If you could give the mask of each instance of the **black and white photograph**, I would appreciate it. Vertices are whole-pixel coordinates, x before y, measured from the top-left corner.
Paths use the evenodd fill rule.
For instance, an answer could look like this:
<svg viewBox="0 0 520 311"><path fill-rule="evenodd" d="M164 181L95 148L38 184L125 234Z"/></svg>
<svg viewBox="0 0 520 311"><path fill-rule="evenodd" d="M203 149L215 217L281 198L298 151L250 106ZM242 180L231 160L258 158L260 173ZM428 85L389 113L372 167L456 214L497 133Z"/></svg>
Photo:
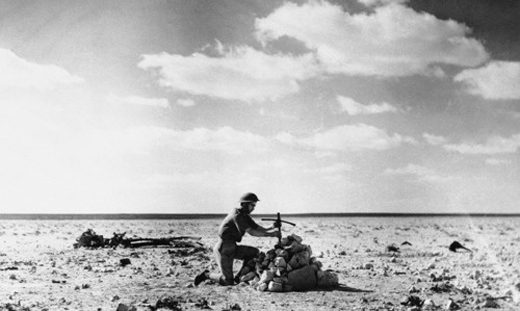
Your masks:
<svg viewBox="0 0 520 311"><path fill-rule="evenodd" d="M0 0L0 310L19 311L90 310L94 311L229 310L395 310L520 310L520 0L503 0Z"/></svg>

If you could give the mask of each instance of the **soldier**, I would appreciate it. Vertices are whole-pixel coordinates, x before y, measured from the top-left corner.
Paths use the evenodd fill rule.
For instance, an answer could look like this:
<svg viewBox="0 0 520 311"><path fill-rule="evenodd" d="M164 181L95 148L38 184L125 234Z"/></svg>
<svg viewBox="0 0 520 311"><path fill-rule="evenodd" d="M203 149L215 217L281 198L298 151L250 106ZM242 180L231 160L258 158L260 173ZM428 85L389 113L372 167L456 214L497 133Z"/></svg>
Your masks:
<svg viewBox="0 0 520 311"><path fill-rule="evenodd" d="M219 266L220 273L210 273L207 269L195 277L194 284L197 285L206 280L211 279L216 281L221 285L232 285L236 282L238 282L243 270L249 261L255 258L259 255L259 250L254 247L243 245L237 245L241 240L243 236L246 232L253 236L264 237L279 237L280 233L278 231L274 231L275 227L273 226L266 228L259 225L252 219L250 215L254 210L259 198L253 193L246 193L240 199L240 206L232 210L223 221L219 228L218 233L219 239L213 249L215 258ZM243 265L236 277L233 276L233 267L234 259L243 260Z"/></svg>

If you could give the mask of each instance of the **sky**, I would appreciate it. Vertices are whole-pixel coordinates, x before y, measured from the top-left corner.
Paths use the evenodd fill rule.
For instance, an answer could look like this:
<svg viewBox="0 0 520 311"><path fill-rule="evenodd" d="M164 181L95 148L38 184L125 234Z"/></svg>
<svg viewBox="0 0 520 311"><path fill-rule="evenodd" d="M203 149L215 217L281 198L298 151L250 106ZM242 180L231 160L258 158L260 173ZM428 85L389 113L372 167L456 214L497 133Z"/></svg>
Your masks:
<svg viewBox="0 0 520 311"><path fill-rule="evenodd" d="M407 0L284 1L222 0L26 1L0 0L0 213L226 213L245 192L255 192L260 199L255 213L517 213L520 199L520 4L517 0Z"/></svg>

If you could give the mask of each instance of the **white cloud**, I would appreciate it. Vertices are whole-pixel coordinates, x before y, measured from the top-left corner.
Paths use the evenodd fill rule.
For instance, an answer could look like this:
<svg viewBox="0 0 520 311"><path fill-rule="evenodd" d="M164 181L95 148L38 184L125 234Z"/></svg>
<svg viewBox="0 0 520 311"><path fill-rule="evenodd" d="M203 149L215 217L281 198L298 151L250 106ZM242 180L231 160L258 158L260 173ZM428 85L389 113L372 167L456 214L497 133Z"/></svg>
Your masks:
<svg viewBox="0 0 520 311"><path fill-rule="evenodd" d="M344 163L335 163L327 166L311 169L306 169L305 171L309 173L323 175L333 175L340 174L351 171L352 170L352 166L348 164Z"/></svg>
<svg viewBox="0 0 520 311"><path fill-rule="evenodd" d="M449 178L440 175L433 170L425 167L413 164L409 164L405 167L385 170L384 174L389 175L404 175L415 176L417 179L417 181L440 182L448 180Z"/></svg>
<svg viewBox="0 0 520 311"><path fill-rule="evenodd" d="M322 132L316 133L310 137L298 138L288 133L282 133L278 135L277 139L282 142L292 145L296 145L313 148L322 151L351 151L368 150L384 150L397 147L404 143L414 143L413 138L402 136L398 134L390 135L384 130L365 124L358 124L356 125L342 125Z"/></svg>
<svg viewBox="0 0 520 311"><path fill-rule="evenodd" d="M83 82L82 78L72 75L63 68L53 65L45 65L33 63L21 58L11 51L10 50L0 49L0 87L33 88L43 90L53 89L59 85L73 84Z"/></svg>
<svg viewBox="0 0 520 311"><path fill-rule="evenodd" d="M493 100L508 99L520 99L520 62L493 61L483 67L475 69L466 69L453 78L458 82L463 82L469 86L469 92L473 94L482 96L484 98Z"/></svg>
<svg viewBox="0 0 520 311"><path fill-rule="evenodd" d="M282 143L290 145L294 145L298 144L298 138L291 134L286 132L282 132L276 135L275 139Z"/></svg>
<svg viewBox="0 0 520 311"><path fill-rule="evenodd" d="M244 153L250 150L254 150L258 152L266 151L270 145L269 140L261 136L248 132L244 132L236 130L230 127L222 127L216 130L212 130L205 128L197 128L184 131L152 126L142 126L138 127L129 127L121 130L107 131L96 130L89 133L88 138L89 143L85 151L91 153L129 153L141 154L149 152L152 148L159 147L166 147L176 151L190 150L203 151L216 151L235 155Z"/></svg>
<svg viewBox="0 0 520 311"><path fill-rule="evenodd" d="M475 154L473 155L484 154L490 155L492 154L513 153L517 152L517 151L520 146L520 134L519 134L509 137L511 138L506 138L499 136L495 136L488 139L484 144L472 143L452 144L448 144L443 146L445 150L458 152L462 154Z"/></svg>
<svg viewBox="0 0 520 311"><path fill-rule="evenodd" d="M385 102L380 104L373 104L365 105L361 104L354 100L350 98L342 96L338 96L337 99L341 106L341 110L346 112L350 115L355 115L376 114L388 112L397 112L397 108L396 108Z"/></svg>
<svg viewBox="0 0 520 311"><path fill-rule="evenodd" d="M429 145L439 145L443 144L447 142L447 140L445 137L441 136L434 135L427 133L423 133L423 137Z"/></svg>
<svg viewBox="0 0 520 311"><path fill-rule="evenodd" d="M137 65L143 69L158 69L161 85L172 89L198 95L203 95L233 100L254 101L274 100L299 91L300 87L298 82L316 75L317 69L313 55L309 54L296 57L289 55L270 55L248 47L243 46L226 50L221 46L217 51L220 57L212 57L199 53L195 53L189 56L173 55L165 53L150 55L143 55L141 62Z"/></svg>
<svg viewBox="0 0 520 311"><path fill-rule="evenodd" d="M137 105L153 107L168 108L170 107L168 99L164 98L147 98L134 96L121 97L111 94L107 98L107 102L114 104L123 104Z"/></svg>
<svg viewBox="0 0 520 311"><path fill-rule="evenodd" d="M489 158L485 160L486 163L493 166L506 165L511 164L511 161L509 160L493 158Z"/></svg>
<svg viewBox="0 0 520 311"><path fill-rule="evenodd" d="M267 17L256 20L257 38L264 44L287 35L302 42L310 49L316 52L318 59L328 72L341 74L371 76L405 76L417 74L439 75L440 69L434 65L440 63L462 66L477 66L488 59L488 55L480 41L467 37L470 32L469 28L452 20L440 20L428 13L418 12L399 4L392 4L376 8L373 13L351 14L343 11L340 6L321 1L308 3L300 6L293 3L286 3Z"/></svg>
<svg viewBox="0 0 520 311"><path fill-rule="evenodd" d="M401 4L409 2L411 0L358 0L358 1L366 6L371 7L371 6L386 5L393 3L397 3Z"/></svg>
<svg viewBox="0 0 520 311"><path fill-rule="evenodd" d="M192 99L178 99L177 102L178 105L185 107L192 107L196 105L196 102Z"/></svg>

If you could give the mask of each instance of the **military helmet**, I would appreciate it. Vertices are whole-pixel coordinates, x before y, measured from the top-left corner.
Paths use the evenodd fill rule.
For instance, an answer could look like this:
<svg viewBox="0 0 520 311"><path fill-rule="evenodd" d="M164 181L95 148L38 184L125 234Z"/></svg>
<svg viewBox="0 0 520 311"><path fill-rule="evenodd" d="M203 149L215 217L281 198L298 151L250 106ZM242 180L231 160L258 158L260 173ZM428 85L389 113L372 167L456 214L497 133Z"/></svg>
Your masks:
<svg viewBox="0 0 520 311"><path fill-rule="evenodd" d="M241 196L240 201L240 203L251 202L256 202L260 201L257 196L256 194L249 192Z"/></svg>

